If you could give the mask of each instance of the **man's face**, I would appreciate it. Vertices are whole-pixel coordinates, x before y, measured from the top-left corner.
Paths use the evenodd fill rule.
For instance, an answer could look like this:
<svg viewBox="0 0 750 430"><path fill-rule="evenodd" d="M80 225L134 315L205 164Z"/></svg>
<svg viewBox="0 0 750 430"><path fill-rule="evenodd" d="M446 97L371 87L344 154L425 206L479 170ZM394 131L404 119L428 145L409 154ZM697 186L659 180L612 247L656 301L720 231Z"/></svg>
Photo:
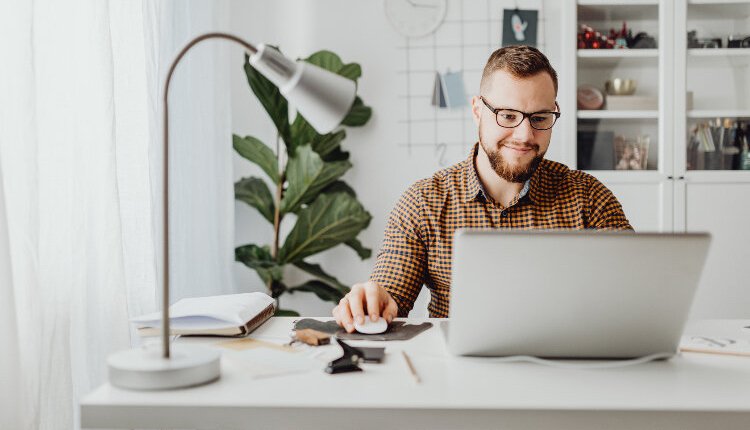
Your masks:
<svg viewBox="0 0 750 430"><path fill-rule="evenodd" d="M531 127L528 117L516 128L503 128L497 124L495 115L482 101L479 97L472 97L472 112L479 131L480 148L486 153L492 167L499 176L508 181L522 183L529 179L542 159L548 148L551 136L551 130L537 130ZM543 72L530 77L518 78L503 70L498 70L491 75L482 95L491 106L502 109L507 108L529 113L544 111L556 111L554 85L550 76Z"/></svg>

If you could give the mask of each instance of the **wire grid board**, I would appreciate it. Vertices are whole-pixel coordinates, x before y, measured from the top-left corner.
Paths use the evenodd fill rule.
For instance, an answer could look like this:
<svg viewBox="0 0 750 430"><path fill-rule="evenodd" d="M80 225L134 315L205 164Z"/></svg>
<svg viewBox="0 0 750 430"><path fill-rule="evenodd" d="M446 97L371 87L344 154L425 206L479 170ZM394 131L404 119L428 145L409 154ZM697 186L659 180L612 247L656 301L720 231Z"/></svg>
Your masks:
<svg viewBox="0 0 750 430"><path fill-rule="evenodd" d="M430 35L418 38L404 38L404 44L398 47L404 68L397 71L402 86L399 92L399 103L401 110L399 125L400 140L397 145L406 151L408 156L417 155L421 157L432 155L439 166L443 167L465 158L470 148L477 140L477 129L472 118L469 98L478 93L482 70L490 54L501 46L502 36L503 9L538 9L537 38L537 48L545 52L543 0L526 0L521 2L502 0L449 0L445 19L435 32ZM454 108L441 108L431 105L436 72L444 73L448 71L462 71L467 99L466 105Z"/></svg>

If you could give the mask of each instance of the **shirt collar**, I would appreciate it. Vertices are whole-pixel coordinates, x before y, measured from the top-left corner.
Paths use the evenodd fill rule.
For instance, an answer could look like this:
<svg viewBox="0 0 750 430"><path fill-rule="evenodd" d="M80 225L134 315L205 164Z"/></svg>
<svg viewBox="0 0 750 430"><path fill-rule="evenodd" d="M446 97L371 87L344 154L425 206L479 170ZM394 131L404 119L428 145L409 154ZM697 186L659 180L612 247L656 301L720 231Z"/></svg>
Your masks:
<svg viewBox="0 0 750 430"><path fill-rule="evenodd" d="M473 201L481 197L486 201L489 200L486 192L478 176L476 168L476 156L478 152L478 141L471 149L470 154L465 163L466 179L466 196L465 201ZM518 200L528 195L531 201L533 201L532 183L532 181L539 169L537 169L532 178L526 181L518 196Z"/></svg>

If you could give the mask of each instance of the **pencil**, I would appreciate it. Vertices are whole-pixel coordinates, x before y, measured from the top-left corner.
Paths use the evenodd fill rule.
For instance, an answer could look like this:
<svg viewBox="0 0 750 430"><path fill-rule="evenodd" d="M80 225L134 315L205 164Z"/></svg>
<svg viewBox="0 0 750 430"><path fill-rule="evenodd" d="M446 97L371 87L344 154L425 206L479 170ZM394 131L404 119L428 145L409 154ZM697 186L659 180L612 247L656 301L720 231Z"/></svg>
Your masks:
<svg viewBox="0 0 750 430"><path fill-rule="evenodd" d="M405 351L401 350L402 354L410 372L416 383L420 383L421 381L419 376L411 360Z"/></svg>

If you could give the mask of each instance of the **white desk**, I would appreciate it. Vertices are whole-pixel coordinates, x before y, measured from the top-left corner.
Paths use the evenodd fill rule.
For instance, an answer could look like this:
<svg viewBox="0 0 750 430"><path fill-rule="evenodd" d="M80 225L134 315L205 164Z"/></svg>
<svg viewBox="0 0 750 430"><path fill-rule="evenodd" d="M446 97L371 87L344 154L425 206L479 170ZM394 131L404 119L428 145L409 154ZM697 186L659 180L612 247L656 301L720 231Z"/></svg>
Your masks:
<svg viewBox="0 0 750 430"><path fill-rule="evenodd" d="M440 328L434 327L410 341L386 343L387 355L384 364L364 364L364 372L329 375L319 371L254 380L230 363L222 363L222 378L213 384L184 390L153 392L126 391L104 384L84 398L81 405L82 428L245 429L325 429L346 428L361 429L418 428L441 429L588 429L750 429L750 358L690 353L665 361L616 369L582 370L559 369L526 363L496 363L446 356ZM749 320L699 321L689 325L686 334L750 339ZM273 318L252 335L287 337L293 318ZM409 353L422 379L419 385L410 376L400 353L401 348ZM350 342L354 345L369 345L375 342ZM211 344L217 339L200 339Z"/></svg>

